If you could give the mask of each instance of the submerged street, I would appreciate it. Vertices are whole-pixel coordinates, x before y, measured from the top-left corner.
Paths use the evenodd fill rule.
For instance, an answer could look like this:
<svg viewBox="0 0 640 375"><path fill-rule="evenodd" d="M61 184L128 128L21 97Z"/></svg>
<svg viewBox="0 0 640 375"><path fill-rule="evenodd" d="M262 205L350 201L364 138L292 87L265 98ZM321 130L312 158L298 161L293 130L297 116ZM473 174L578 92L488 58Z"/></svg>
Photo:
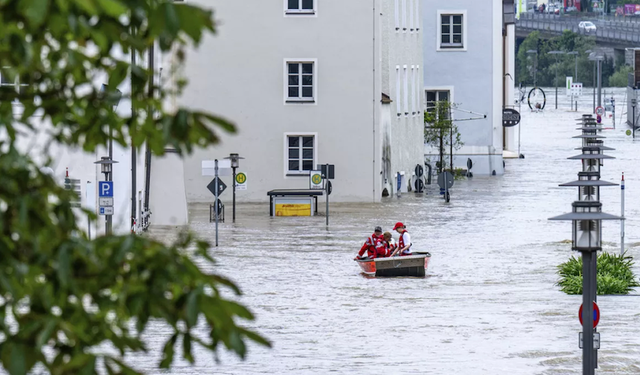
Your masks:
<svg viewBox="0 0 640 375"><path fill-rule="evenodd" d="M546 111L534 114L522 106L522 159L507 159L505 176L475 177L456 181L451 191L451 203L444 202L435 183L427 187L428 195L410 193L384 200L381 204L331 204L329 229L325 228L324 199L319 202L320 217L269 218L268 204L238 204L236 225L231 223L231 197L227 195L227 223L220 223L220 246L210 248L217 261L216 271L234 280L245 293L238 300L250 308L258 318L250 326L273 342L273 349L251 346L245 362L222 351L219 364L199 350L195 367L177 366L171 374L545 374L581 374L582 353L578 346L580 296L567 296L556 287L556 266L579 253L571 252L571 225L566 222L549 222L547 218L571 211L571 203L578 198L576 188L562 188L557 185L577 179L580 162L566 158L580 153L575 120L591 108L591 92L582 96L579 111L570 113L567 99L562 95L559 109L555 111L553 89L548 89ZM598 374L640 374L640 290L629 296L599 296L601 345ZM415 250L426 250L433 254L426 278L366 278L352 258L377 224L389 232L396 221L402 221L411 234ZM605 145L617 149L606 153L617 159L605 161L601 179L619 184L622 171L626 174L626 242L628 253L636 259L635 273L640 276L640 176L638 165L640 141L624 134L628 127L618 121L623 112L624 90L616 91L618 118L615 130L603 130ZM152 374L167 374L156 369L166 336L161 326L147 331L150 355L135 359L138 368ZM207 240L215 242L214 224L208 222L208 205L192 205L191 210L191 229ZM606 222L602 235L607 252L620 252L620 222ZM620 187L600 189L604 212L620 215ZM169 240L174 234L156 230L152 235ZM341 189L338 175L332 189ZM604 119L604 126L611 127L611 119Z"/></svg>

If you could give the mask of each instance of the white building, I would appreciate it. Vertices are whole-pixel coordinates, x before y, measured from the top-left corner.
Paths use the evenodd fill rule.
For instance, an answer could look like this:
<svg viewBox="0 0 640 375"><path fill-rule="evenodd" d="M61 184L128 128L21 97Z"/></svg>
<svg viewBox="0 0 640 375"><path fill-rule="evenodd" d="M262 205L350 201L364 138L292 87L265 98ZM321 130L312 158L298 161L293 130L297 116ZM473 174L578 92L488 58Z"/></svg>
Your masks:
<svg viewBox="0 0 640 375"><path fill-rule="evenodd" d="M332 201L379 201L385 188L391 194L397 171L405 176L404 191L415 165L423 162L423 153L420 87L421 49L420 5L418 0L377 0L370 2L335 0L233 1L193 0L200 5L213 8L219 24L217 35L205 38L199 49L188 53L184 71L190 82L179 104L202 109L229 119L238 125L237 135L218 132L222 142L217 146L196 152L183 163L187 199L191 202L212 202L214 197L206 187L213 178L202 175L202 161L224 158L235 152L242 157L239 170L247 175L247 190L237 192L237 200L243 202L268 201L267 192L274 189L290 188L309 189L309 172L319 164L335 164ZM231 177L222 177L223 181L231 188ZM232 195L228 192L221 197L228 202Z"/></svg>
<svg viewBox="0 0 640 375"><path fill-rule="evenodd" d="M503 6L510 5L512 15L513 1L507 0L503 2L494 1L472 2L460 0L431 0L424 3L424 61L428 69L424 69L424 81L427 107L433 106L436 101L449 101L456 107L452 112L452 117L459 130L464 145L454 153L454 167L466 168L468 158L473 162L472 172L476 175L503 174L503 153L505 142L509 148L516 147L512 129L503 132L502 119L503 105L513 105L514 47L514 26L511 14L509 25L505 22ZM425 145L425 157L435 163L438 152Z"/></svg>

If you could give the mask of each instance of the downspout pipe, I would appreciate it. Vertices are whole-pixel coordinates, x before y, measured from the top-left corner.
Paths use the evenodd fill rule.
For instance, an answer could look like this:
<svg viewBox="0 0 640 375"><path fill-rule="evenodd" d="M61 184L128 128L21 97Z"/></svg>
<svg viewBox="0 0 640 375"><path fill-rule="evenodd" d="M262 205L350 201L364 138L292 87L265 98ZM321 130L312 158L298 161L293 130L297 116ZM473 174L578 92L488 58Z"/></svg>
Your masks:
<svg viewBox="0 0 640 375"><path fill-rule="evenodd" d="M145 150L145 184L144 199L145 211L149 212L150 190L151 166L151 153L149 145L147 143ZM149 98L153 98L154 94L155 69L154 64L154 50L155 42L153 42L148 51L149 69L151 76L149 82L148 90L148 94ZM153 116L153 113L151 113L151 107L149 107L148 116Z"/></svg>

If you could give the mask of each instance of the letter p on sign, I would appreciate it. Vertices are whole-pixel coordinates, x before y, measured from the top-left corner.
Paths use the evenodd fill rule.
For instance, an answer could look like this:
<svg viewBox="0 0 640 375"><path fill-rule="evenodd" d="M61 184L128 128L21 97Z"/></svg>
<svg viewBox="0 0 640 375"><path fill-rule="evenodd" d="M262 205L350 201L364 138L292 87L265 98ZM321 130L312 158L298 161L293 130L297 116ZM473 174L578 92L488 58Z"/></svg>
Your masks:
<svg viewBox="0 0 640 375"><path fill-rule="evenodd" d="M99 195L99 197L113 197L113 182L111 181L100 181L98 185Z"/></svg>

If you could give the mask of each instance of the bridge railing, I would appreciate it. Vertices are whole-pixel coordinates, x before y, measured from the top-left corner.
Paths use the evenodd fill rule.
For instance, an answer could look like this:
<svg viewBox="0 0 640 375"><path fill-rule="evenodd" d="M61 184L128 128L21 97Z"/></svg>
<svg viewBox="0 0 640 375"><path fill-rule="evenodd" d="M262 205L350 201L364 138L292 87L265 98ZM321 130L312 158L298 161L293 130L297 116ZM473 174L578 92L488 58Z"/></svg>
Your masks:
<svg viewBox="0 0 640 375"><path fill-rule="evenodd" d="M562 34L563 31L568 30L584 35L591 36L595 36L599 41L611 43L624 43L640 45L640 24L619 25L616 23L611 27L598 26L595 32L587 32L579 29L578 25L579 23L575 17L565 17L554 15L537 14L534 16L521 17L516 23L516 27L533 31L538 30L544 32L549 32L558 35Z"/></svg>

